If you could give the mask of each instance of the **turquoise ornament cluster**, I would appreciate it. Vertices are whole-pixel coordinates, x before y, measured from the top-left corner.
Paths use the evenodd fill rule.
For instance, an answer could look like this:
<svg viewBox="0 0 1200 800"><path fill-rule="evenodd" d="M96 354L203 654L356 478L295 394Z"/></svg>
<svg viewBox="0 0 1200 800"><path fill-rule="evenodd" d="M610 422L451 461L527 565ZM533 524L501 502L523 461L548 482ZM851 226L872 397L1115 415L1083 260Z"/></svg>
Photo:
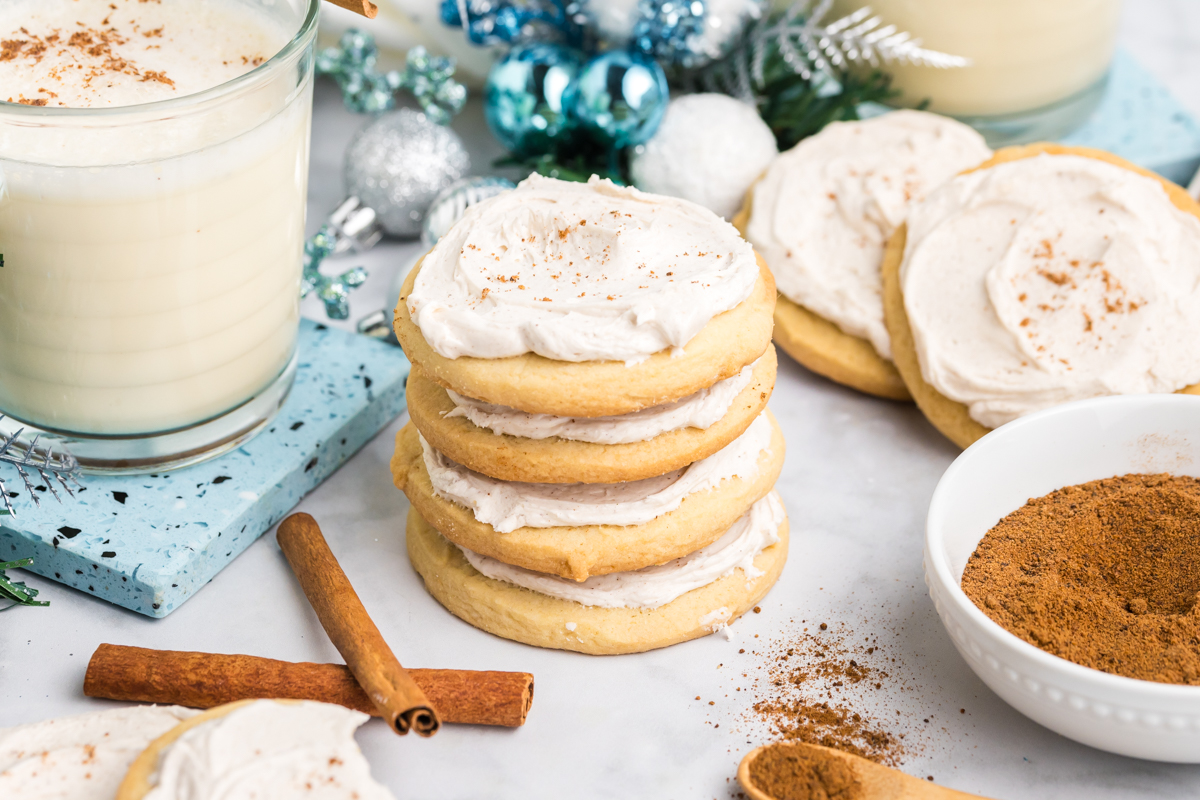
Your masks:
<svg viewBox="0 0 1200 800"><path fill-rule="evenodd" d="M519 156L531 156L551 152L557 143L565 142L574 132L575 122L572 113L575 85L584 60L580 51L560 44L534 42L515 46L490 69L485 89L484 108L486 121L495 138L509 151Z"/></svg>
<svg viewBox="0 0 1200 800"><path fill-rule="evenodd" d="M579 76L573 99L573 114L581 125L602 142L619 148L641 144L650 138L658 128L666 109L669 93L666 76L661 66L654 60L637 52L614 50L596 56L587 62Z"/></svg>
<svg viewBox="0 0 1200 800"><path fill-rule="evenodd" d="M621 148L645 142L654 133L665 112L669 94L665 73L656 61L638 53L615 49L587 59L579 49L556 43L534 42L516 45L491 68L485 90L485 116L492 133L508 150L520 157L538 156L568 148L582 136L608 148Z"/></svg>

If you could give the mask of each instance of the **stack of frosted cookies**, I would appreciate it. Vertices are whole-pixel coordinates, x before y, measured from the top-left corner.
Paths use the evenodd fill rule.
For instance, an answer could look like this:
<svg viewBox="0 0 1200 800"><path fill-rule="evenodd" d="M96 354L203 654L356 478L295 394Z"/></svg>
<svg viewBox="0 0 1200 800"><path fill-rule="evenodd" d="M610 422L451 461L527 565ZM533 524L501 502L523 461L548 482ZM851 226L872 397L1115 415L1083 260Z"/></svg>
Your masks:
<svg viewBox="0 0 1200 800"><path fill-rule="evenodd" d="M770 343L775 292L772 276L733 227L701 206L599 181L579 184L532 176L514 190L470 209L406 279L395 315L395 331L413 365L407 393L411 422L399 433L392 467L395 481L412 503L406 536L410 559L432 595L458 617L494 634L534 645L601 654L637 652L693 639L724 627L758 603L779 576L788 550L787 516L773 487L784 458L784 440L766 405L775 381L776 359Z"/></svg>

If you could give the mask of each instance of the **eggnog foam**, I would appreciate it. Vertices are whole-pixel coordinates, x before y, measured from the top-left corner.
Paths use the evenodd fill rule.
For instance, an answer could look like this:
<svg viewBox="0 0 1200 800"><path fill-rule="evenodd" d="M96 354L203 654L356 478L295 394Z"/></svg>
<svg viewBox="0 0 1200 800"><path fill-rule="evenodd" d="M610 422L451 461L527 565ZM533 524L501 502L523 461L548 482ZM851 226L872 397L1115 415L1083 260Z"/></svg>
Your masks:
<svg viewBox="0 0 1200 800"><path fill-rule="evenodd" d="M213 87L244 74L273 56L288 41L289 33L277 22L243 3L218 0L155 0L6 0L0 6L0 100L50 107L105 108L135 105L190 95Z"/></svg>

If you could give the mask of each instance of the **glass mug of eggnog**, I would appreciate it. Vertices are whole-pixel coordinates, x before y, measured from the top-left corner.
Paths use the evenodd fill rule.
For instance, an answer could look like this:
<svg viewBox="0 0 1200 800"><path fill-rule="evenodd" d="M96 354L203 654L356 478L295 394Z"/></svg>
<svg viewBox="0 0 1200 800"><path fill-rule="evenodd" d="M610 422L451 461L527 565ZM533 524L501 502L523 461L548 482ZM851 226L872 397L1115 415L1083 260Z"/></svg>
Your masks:
<svg viewBox="0 0 1200 800"><path fill-rule="evenodd" d="M64 446L93 471L149 471L196 462L229 449L256 433L278 411L294 379L307 181L317 0L5 0L0 3L0 414L0 435L22 428Z"/></svg>
<svg viewBox="0 0 1200 800"><path fill-rule="evenodd" d="M868 5L885 22L920 39L927 48L968 58L971 63L964 68L946 69L905 64L887 64L900 105L914 106L928 101L928 110L958 118L979 130L993 147L1061 137L1083 123L1102 99L1114 50L1121 4L1120 0L835 0L830 20Z"/></svg>

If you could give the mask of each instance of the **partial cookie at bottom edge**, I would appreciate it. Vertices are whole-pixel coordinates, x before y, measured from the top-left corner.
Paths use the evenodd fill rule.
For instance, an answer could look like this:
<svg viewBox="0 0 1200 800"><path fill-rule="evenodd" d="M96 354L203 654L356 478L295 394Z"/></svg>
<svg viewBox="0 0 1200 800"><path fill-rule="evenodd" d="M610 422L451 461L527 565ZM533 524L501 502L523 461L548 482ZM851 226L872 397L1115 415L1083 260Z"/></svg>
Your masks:
<svg viewBox="0 0 1200 800"><path fill-rule="evenodd" d="M118 790L115 800L141 800L153 789L152 778L157 771L160 756L185 733L191 729L227 715L233 711L259 701L256 699L245 699L214 707L182 721L150 743L142 753L134 760ZM281 699L274 702L287 703L298 703L302 701Z"/></svg>
<svg viewBox="0 0 1200 800"><path fill-rule="evenodd" d="M407 548L413 568L421 575L430 594L457 617L489 633L535 646L599 655L644 652L708 635L721 623L728 624L755 606L776 582L787 559L789 540L787 519L779 527L779 541L759 553L753 565L764 573L748 582L740 569L706 586L691 591L656 609L591 607L545 595L483 576L468 563L460 550L410 508L407 525Z"/></svg>

